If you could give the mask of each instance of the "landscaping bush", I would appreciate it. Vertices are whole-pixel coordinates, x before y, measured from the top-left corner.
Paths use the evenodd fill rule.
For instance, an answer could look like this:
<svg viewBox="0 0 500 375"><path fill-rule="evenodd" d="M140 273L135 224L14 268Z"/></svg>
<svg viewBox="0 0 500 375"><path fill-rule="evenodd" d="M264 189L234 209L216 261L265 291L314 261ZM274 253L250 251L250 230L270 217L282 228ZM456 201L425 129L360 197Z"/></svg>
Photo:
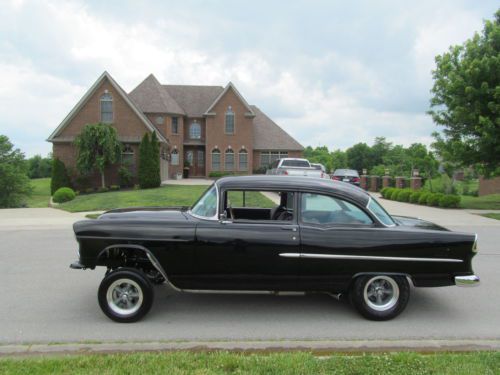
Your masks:
<svg viewBox="0 0 500 375"><path fill-rule="evenodd" d="M58 158L54 158L52 167L51 190L52 196L59 188L66 187L70 187L71 183L64 163Z"/></svg>
<svg viewBox="0 0 500 375"><path fill-rule="evenodd" d="M97 192L100 193L108 192L109 190L109 188L105 187L102 187L98 188Z"/></svg>
<svg viewBox="0 0 500 375"><path fill-rule="evenodd" d="M76 196L75 192L70 188L68 187L61 187L54 193L52 198L55 203L60 203L67 202L73 200Z"/></svg>
<svg viewBox="0 0 500 375"><path fill-rule="evenodd" d="M156 136L153 136L151 140L147 132L143 137L139 149L139 167L138 176L139 184L142 189L159 187L161 184L159 162L159 148Z"/></svg>
<svg viewBox="0 0 500 375"><path fill-rule="evenodd" d="M246 173L233 172L229 171L213 171L209 173L209 177L212 178L217 178L227 176L238 175L242 175Z"/></svg>
<svg viewBox="0 0 500 375"><path fill-rule="evenodd" d="M118 185L111 185L109 188L110 191L115 191L120 190L120 186Z"/></svg>
<svg viewBox="0 0 500 375"><path fill-rule="evenodd" d="M395 188L388 187L384 187L380 192L382 196L382 197L387 198L391 195L394 189Z"/></svg>
<svg viewBox="0 0 500 375"><path fill-rule="evenodd" d="M422 192L418 200L418 203L422 205L426 205L427 203L428 196L432 193L425 191L423 192Z"/></svg>
<svg viewBox="0 0 500 375"><path fill-rule="evenodd" d="M93 188L86 188L84 191L85 194L91 194L95 192L95 189Z"/></svg>
<svg viewBox="0 0 500 375"><path fill-rule="evenodd" d="M409 200L409 198L413 190L403 189L401 190L400 190L397 196L397 200L400 202L408 202Z"/></svg>
<svg viewBox="0 0 500 375"><path fill-rule="evenodd" d="M411 203L415 203L415 204L419 203L419 199L422 194L422 192L420 191L415 191L410 194L409 201Z"/></svg>
<svg viewBox="0 0 500 375"><path fill-rule="evenodd" d="M445 195L440 198L439 201L439 207L448 208L455 208L459 206L460 200L460 196L456 195L454 195L448 194L450 195Z"/></svg>
<svg viewBox="0 0 500 375"><path fill-rule="evenodd" d="M119 177L119 185L122 187L128 187L132 186L133 180L133 175L128 166L124 165L121 165L118 171Z"/></svg>
<svg viewBox="0 0 500 375"><path fill-rule="evenodd" d="M397 200L397 198L399 194L399 192L403 189L394 188L394 189L391 194L389 198L389 199L393 200Z"/></svg>
<svg viewBox="0 0 500 375"><path fill-rule="evenodd" d="M427 205L432 206L438 206L439 204L439 200L445 195L441 193L432 193L428 196L427 201Z"/></svg>

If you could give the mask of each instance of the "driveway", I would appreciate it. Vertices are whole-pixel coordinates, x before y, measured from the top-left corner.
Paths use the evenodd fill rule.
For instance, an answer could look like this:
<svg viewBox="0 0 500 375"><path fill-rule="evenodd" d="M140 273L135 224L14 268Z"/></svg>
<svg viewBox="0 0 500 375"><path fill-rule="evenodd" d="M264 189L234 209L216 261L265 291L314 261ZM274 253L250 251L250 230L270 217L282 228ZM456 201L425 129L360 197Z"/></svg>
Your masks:
<svg viewBox="0 0 500 375"><path fill-rule="evenodd" d="M30 209L0 210L0 279L2 283L0 318L0 343L117 341L240 340L424 340L445 339L500 340L500 305L498 301L498 286L500 282L500 222L457 210L445 210L381 200L390 213L416 216L435 221L454 230L477 232L479 236L479 252L474 261L475 272L483 279L480 287L467 289L458 287L413 289L409 305L404 313L395 320L387 322L373 322L364 320L346 303L337 301L326 295L288 296L253 295L197 295L171 293L163 286L157 287L155 303L149 315L141 322L126 325L114 323L103 315L98 306L96 294L105 269L81 271L70 270L68 265L77 258L77 250L71 224L84 216L51 209Z"/></svg>

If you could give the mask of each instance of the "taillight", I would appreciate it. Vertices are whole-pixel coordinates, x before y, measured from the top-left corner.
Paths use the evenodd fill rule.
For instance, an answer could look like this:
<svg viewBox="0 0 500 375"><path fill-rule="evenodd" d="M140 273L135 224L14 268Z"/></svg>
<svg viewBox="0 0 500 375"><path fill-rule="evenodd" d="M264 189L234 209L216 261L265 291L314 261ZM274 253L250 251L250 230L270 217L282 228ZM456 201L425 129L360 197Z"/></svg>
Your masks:
<svg viewBox="0 0 500 375"><path fill-rule="evenodd" d="M335 180L340 180L342 179L338 176L332 176L332 179Z"/></svg>
<svg viewBox="0 0 500 375"><path fill-rule="evenodd" d="M358 182L361 180L357 177L355 177L351 180L354 182Z"/></svg>
<svg viewBox="0 0 500 375"><path fill-rule="evenodd" d="M288 175L288 174L287 170L279 170L279 174L282 175Z"/></svg>

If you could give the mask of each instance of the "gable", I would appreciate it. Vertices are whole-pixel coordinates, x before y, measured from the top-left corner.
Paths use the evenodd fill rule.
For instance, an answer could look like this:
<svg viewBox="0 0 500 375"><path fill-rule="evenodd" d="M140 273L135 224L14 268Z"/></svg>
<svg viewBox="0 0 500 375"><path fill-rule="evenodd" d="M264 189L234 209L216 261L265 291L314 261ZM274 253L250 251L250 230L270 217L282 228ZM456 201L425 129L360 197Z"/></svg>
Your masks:
<svg viewBox="0 0 500 375"><path fill-rule="evenodd" d="M209 107L203 115L210 116L215 114L215 109L219 102L225 97L231 94L234 94L245 108L246 109L245 116L254 118L255 114L250 106L236 88L230 81L225 88Z"/></svg>
<svg viewBox="0 0 500 375"><path fill-rule="evenodd" d="M72 141L86 124L100 122L100 97L107 91L112 95L113 101L113 121L112 125L116 128L120 139L130 139L131 142L141 138L145 131L155 131L154 127L140 110L134 104L123 90L113 79L107 72L104 72L61 123L48 139L49 142L60 141ZM165 138L161 134L157 134L161 141L166 142Z"/></svg>

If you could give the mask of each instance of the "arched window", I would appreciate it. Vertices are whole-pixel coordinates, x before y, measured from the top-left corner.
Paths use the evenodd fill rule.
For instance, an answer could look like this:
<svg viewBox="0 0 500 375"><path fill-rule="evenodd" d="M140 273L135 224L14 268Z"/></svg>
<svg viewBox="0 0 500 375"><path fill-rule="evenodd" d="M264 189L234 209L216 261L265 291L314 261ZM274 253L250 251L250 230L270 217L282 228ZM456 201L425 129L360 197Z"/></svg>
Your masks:
<svg viewBox="0 0 500 375"><path fill-rule="evenodd" d="M239 168L240 171L247 171L248 169L248 153L246 149L241 149L238 156Z"/></svg>
<svg viewBox="0 0 500 375"><path fill-rule="evenodd" d="M101 122L104 123L112 123L113 121L113 100L111 94L107 92L106 92L101 96L100 100L101 118Z"/></svg>
<svg viewBox="0 0 500 375"><path fill-rule="evenodd" d="M221 154L219 149L213 149L211 154L212 170L215 171L220 171L221 167L221 159L220 161Z"/></svg>
<svg viewBox="0 0 500 375"><path fill-rule="evenodd" d="M201 125L197 122L192 122L189 129L189 135L190 139L200 139L201 137Z"/></svg>
<svg viewBox="0 0 500 375"><path fill-rule="evenodd" d="M229 106L225 114L225 133L228 134L234 134L235 130L234 115L234 113L231 106Z"/></svg>
<svg viewBox="0 0 500 375"><path fill-rule="evenodd" d="M225 152L225 171L233 171L234 169L234 151L231 149L227 149Z"/></svg>
<svg viewBox="0 0 500 375"><path fill-rule="evenodd" d="M177 149L174 149L171 153L171 165L179 165L179 154Z"/></svg>

